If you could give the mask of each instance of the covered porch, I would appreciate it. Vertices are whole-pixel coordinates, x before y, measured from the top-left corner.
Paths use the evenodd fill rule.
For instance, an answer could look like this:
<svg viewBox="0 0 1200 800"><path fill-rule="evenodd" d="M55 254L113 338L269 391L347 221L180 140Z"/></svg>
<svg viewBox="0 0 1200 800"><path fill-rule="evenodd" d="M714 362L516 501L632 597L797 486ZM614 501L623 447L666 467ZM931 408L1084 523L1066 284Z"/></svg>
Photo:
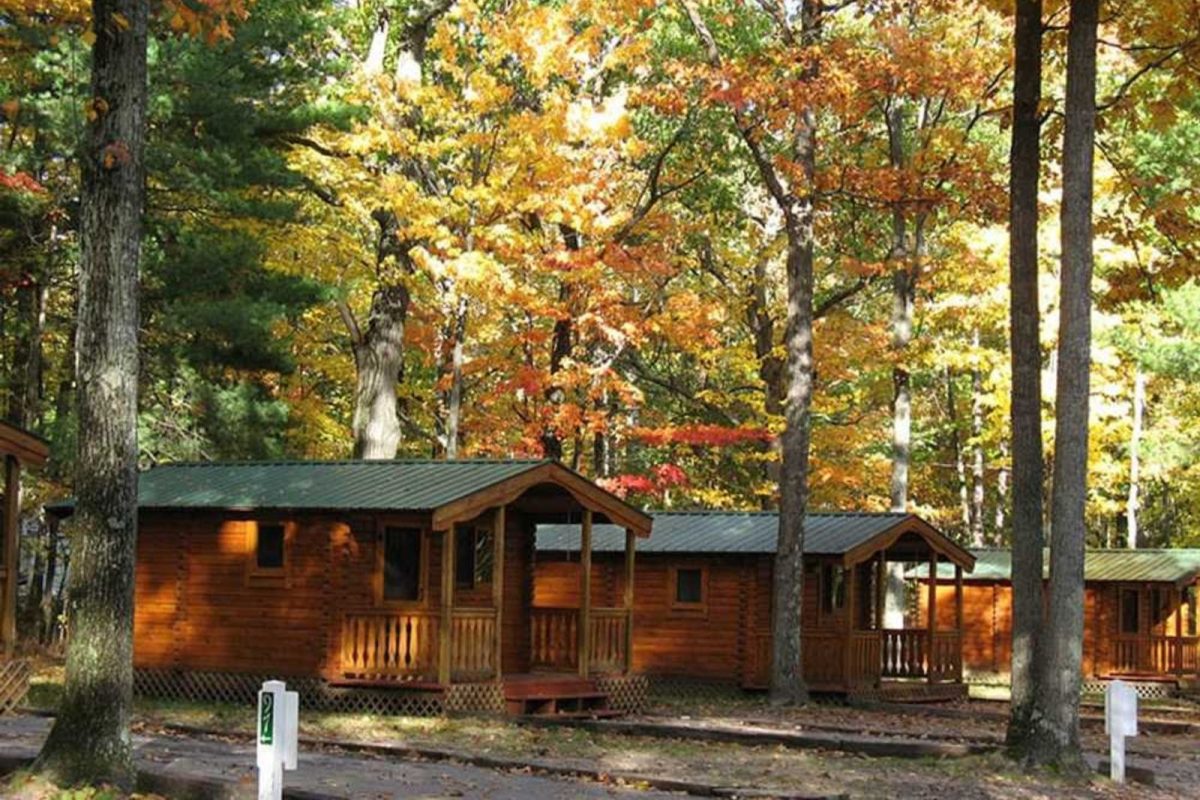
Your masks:
<svg viewBox="0 0 1200 800"><path fill-rule="evenodd" d="M805 580L815 585L805 590L806 605L802 633L803 672L809 687L817 691L876 694L902 683L900 694L913 695L914 683L943 688L923 690L930 697L947 695L947 688L963 683L963 574L974 567L972 555L917 518L910 518L902 525L856 544L839 553L816 553L806 559ZM914 564L926 565L932 575L952 569L954 578L917 584L897 578ZM889 594L893 608L889 612Z"/></svg>
<svg viewBox="0 0 1200 800"><path fill-rule="evenodd" d="M628 579L619 605L600 607L591 602L590 533L596 521L624 529L627 574L632 576L637 538L650 535L650 518L558 464L547 464L434 510L426 529L398 528L385 519L378 522L373 573L375 603L341 614L336 667L327 679L333 684L443 691L456 684L500 683L509 706L534 704L547 695L571 696L581 709L596 691L593 678L630 673L632 657L634 582ZM534 532L538 523L576 523L583 529L585 546L580 568L580 604L572 608L534 608L531 601Z"/></svg>

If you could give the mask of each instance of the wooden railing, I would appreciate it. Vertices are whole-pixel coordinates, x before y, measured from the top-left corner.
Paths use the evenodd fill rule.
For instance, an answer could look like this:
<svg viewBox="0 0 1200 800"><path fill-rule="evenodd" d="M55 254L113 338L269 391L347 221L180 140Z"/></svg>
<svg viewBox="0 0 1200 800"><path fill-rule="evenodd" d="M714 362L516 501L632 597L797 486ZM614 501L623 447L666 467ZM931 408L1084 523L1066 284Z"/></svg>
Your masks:
<svg viewBox="0 0 1200 800"><path fill-rule="evenodd" d="M962 673L962 656L961 635L955 631L939 631L934 634L928 666L928 676L935 681L953 681L961 679Z"/></svg>
<svg viewBox="0 0 1200 800"><path fill-rule="evenodd" d="M882 672L882 645L879 631L855 631L851 633L846 664L846 683L851 686L874 686L880 679Z"/></svg>
<svg viewBox="0 0 1200 800"><path fill-rule="evenodd" d="M1200 671L1200 637L1180 637L1156 635L1134 635L1124 634L1113 638L1113 671L1117 673L1140 674L1193 674Z"/></svg>
<svg viewBox="0 0 1200 800"><path fill-rule="evenodd" d="M881 631L883 644L882 661L882 673L883 677L913 678L926 676L925 669L928 631L920 629L885 629Z"/></svg>
<svg viewBox="0 0 1200 800"><path fill-rule="evenodd" d="M593 608L590 615L589 638L589 661L592 672L624 672L626 661L626 634L629 624L630 612L623 608Z"/></svg>
<svg viewBox="0 0 1200 800"><path fill-rule="evenodd" d="M816 687L843 685L847 652L844 633L836 632L818 632L802 633L801 649L802 653L803 675L806 682Z"/></svg>
<svg viewBox="0 0 1200 800"><path fill-rule="evenodd" d="M530 612L531 638L530 664L534 668L559 669L565 670L576 669L578 665L578 628L579 610L572 608L533 607Z"/></svg>
<svg viewBox="0 0 1200 800"><path fill-rule="evenodd" d="M452 677L456 679L475 679L492 677L496 674L495 653L496 655L495 638L497 634L497 615L495 610L490 608L457 608L452 611L451 662Z"/></svg>
<svg viewBox="0 0 1200 800"><path fill-rule="evenodd" d="M348 614L344 616L342 628L341 667L345 677L365 679L413 679L421 677L430 678L436 674L438 646L438 619L435 613L424 611L408 612L377 612Z"/></svg>

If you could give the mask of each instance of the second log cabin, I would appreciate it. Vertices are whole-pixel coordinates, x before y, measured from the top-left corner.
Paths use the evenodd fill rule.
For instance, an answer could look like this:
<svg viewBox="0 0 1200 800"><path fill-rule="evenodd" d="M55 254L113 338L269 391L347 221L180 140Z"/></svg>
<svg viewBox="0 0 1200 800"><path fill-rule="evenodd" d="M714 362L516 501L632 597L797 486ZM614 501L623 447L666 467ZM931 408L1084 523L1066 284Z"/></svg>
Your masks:
<svg viewBox="0 0 1200 800"><path fill-rule="evenodd" d="M962 680L962 577L973 568L975 557L917 516L892 513L809 514L806 524L802 640L804 677L813 690L846 694L928 698L960 696L966 692ZM747 689L767 687L771 655L771 586L779 517L774 512L654 512L654 535L639 548L634 580L633 669L648 675L736 683ZM579 606L580 528L573 525L539 526L533 613L562 613ZM921 614L888 614L885 605L891 566L915 563L933 564L950 571L943 590L932 593ZM591 536L591 601L606 604L626 591L620 529L598 525Z"/></svg>

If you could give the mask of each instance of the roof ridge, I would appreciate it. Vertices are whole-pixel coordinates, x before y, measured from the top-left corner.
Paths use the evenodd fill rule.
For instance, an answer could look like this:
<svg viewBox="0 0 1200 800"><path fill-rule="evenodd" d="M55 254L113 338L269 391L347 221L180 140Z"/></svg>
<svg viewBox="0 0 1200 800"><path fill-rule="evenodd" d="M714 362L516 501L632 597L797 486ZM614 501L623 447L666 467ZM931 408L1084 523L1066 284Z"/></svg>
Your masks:
<svg viewBox="0 0 1200 800"><path fill-rule="evenodd" d="M685 510L663 509L651 509L645 512L654 515L686 515L709 516L731 515L778 516L779 512L774 510L751 509L747 510L729 509L689 509ZM895 517L914 516L913 512L817 510L806 513L805 517L820 516Z"/></svg>
<svg viewBox="0 0 1200 800"><path fill-rule="evenodd" d="M1194 547L1183 547L1129 548L1113 548L1091 547L1085 548L1085 553L1098 553L1145 554L1188 552L1200 553L1200 546ZM998 552L1011 553L1012 547L996 546L988 546L976 547L972 546L967 549L972 552ZM1044 552L1048 551L1050 547L1043 547Z"/></svg>
<svg viewBox="0 0 1200 800"><path fill-rule="evenodd" d="M153 465L147 469L173 468L231 467L254 466L320 466L343 465L366 465L379 466L403 464L536 464L551 463L549 459L521 458L491 459L487 458L444 459L430 458L397 458L395 459L291 459L269 460L227 460L170 462Z"/></svg>

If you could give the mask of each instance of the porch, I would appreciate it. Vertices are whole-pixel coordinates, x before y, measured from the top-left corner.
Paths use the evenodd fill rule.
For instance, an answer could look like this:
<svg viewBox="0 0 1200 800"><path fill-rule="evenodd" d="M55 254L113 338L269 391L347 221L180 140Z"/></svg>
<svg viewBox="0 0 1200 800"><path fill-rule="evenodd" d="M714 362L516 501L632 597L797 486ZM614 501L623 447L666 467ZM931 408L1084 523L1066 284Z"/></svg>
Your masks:
<svg viewBox="0 0 1200 800"><path fill-rule="evenodd" d="M578 498L564 498L551 487L541 486L465 520L449 523L431 549L439 576L435 591L414 590L412 597L425 601L423 605L377 603L374 607L354 609L341 614L337 669L330 679L335 684L436 689L459 683L497 682L528 685L535 676L544 682L569 677L584 681L603 676L629 675L632 665L634 581L633 575L638 527L625 526L624 579L617 606L597 606L592 603L591 536L595 511L581 500L582 508L568 508ZM583 544L579 566L577 607L536 607L529 601L532 531L538 521L560 514L579 519ZM421 583L429 566L415 572L412 580ZM388 565L384 564L378 582L389 581ZM570 692L588 694L578 683L571 683ZM387 560L387 546L384 542L380 559ZM480 577L480 563L486 562L485 576Z"/></svg>
<svg viewBox="0 0 1200 800"><path fill-rule="evenodd" d="M1178 683L1191 682L1200 677L1200 632L1197 628L1197 578L1193 573L1177 583L1120 583L1111 588L1110 603L1115 606L1115 612L1105 615L1112 630L1102 676L1156 680L1172 680Z"/></svg>
<svg viewBox="0 0 1200 800"><path fill-rule="evenodd" d="M907 699L934 699L960 693L963 682L963 573L974 564L970 555L939 535L931 535L922 530L910 530L890 538L884 537L837 555L806 556L804 606L801 642L803 675L810 690L854 695L894 693ZM751 688L765 688L769 683L772 638L769 632L755 635L752 649ZM937 577L940 567L953 569L953 580L897 581L915 563L921 564ZM888 608L891 593L893 609Z"/></svg>

